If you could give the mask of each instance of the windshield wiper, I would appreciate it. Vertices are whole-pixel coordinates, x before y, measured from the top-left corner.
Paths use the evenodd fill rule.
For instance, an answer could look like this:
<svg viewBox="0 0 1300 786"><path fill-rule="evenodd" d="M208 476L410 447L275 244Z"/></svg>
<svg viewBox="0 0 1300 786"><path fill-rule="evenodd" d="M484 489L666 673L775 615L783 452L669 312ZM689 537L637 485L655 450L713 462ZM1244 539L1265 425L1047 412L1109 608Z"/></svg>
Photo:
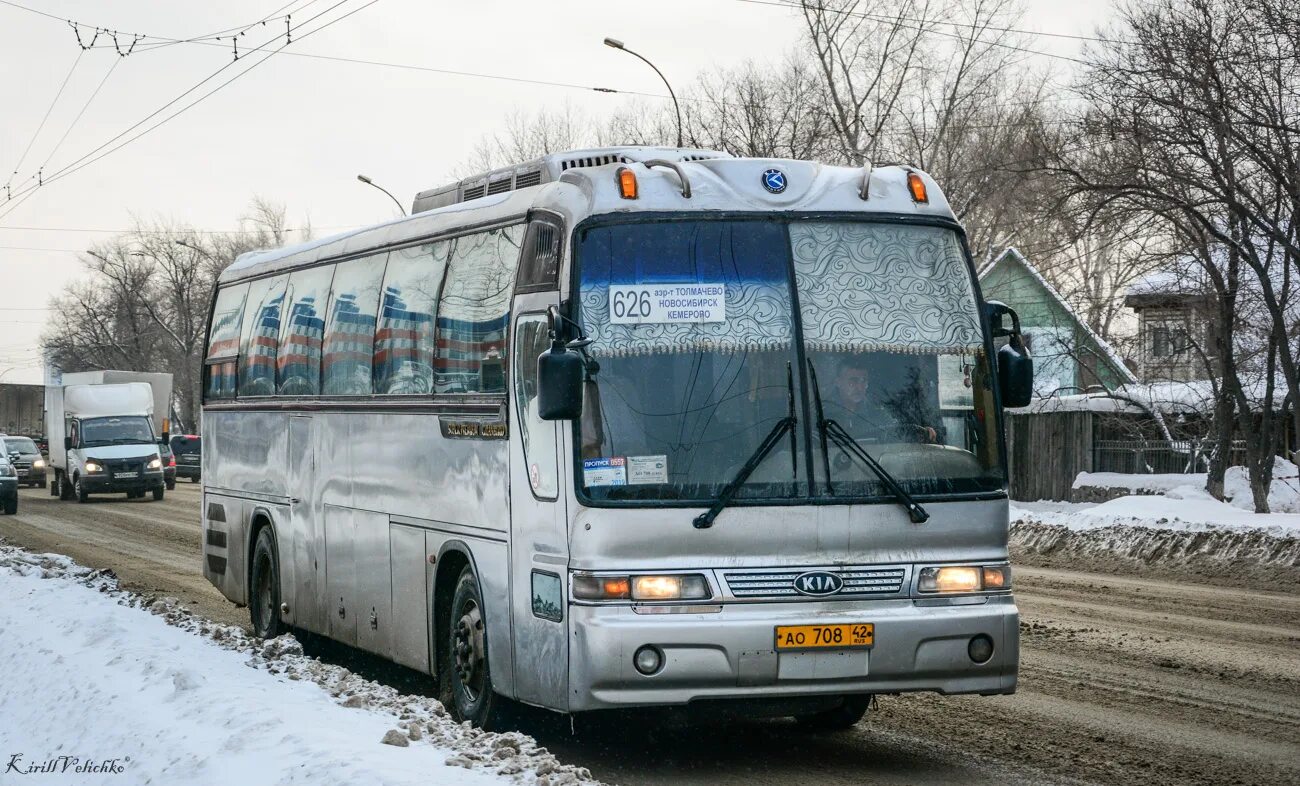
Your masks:
<svg viewBox="0 0 1300 786"><path fill-rule="evenodd" d="M914 498L903 489L896 479L839 424L834 420L825 417L815 370L811 359L807 362L817 413L817 422L822 444L822 453L826 469L827 490L833 495L834 491L831 479L831 469L828 453L828 438L847 454L857 459L874 473L906 509L912 522L920 524L928 520L929 514Z"/></svg>
<svg viewBox="0 0 1300 786"><path fill-rule="evenodd" d="M796 443L794 392L791 363L787 362L788 415L777 422L732 480L724 487L707 511L697 516L693 521L694 527L698 529L710 528L718 515L733 499L736 494L752 473L771 452L788 431L791 441L791 453L794 477L797 482L798 469Z"/></svg>

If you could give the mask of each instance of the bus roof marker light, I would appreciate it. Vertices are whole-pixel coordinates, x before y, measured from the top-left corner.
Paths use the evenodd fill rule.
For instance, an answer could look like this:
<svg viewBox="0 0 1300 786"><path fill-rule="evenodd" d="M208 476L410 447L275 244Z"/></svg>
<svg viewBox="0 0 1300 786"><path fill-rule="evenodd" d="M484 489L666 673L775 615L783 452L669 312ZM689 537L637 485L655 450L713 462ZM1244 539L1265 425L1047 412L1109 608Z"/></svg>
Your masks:
<svg viewBox="0 0 1300 786"><path fill-rule="evenodd" d="M920 174L909 170L907 177L908 188L914 202L920 204L928 204L928 196L925 183Z"/></svg>
<svg viewBox="0 0 1300 786"><path fill-rule="evenodd" d="M638 184L635 173L629 167L620 167L617 171L616 176L621 198L626 199L638 199Z"/></svg>

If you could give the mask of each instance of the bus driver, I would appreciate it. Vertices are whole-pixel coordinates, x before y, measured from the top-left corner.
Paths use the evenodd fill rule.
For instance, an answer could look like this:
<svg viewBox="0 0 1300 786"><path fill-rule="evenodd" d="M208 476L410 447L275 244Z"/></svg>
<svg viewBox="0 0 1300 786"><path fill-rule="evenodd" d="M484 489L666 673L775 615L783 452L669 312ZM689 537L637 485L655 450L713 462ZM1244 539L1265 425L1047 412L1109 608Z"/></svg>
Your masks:
<svg viewBox="0 0 1300 786"><path fill-rule="evenodd" d="M920 423L904 422L902 411L893 412L894 407L882 406L877 397L869 396L870 373L865 358L848 357L838 367L826 402L827 416L837 421L853 438L886 441L892 438L907 441L934 443L938 441L938 432L934 427Z"/></svg>

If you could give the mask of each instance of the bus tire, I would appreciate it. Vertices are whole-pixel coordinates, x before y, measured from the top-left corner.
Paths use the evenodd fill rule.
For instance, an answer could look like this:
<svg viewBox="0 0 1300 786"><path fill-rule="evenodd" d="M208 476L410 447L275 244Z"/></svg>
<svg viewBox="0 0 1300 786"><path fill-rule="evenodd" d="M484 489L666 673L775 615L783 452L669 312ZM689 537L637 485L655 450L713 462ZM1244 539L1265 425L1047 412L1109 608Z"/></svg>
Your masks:
<svg viewBox="0 0 1300 786"><path fill-rule="evenodd" d="M57 478L58 491L57 495L60 500L69 501L74 498L73 491L66 472L61 472Z"/></svg>
<svg viewBox="0 0 1300 786"><path fill-rule="evenodd" d="M79 474L74 480L73 489L73 494L79 504L85 504L88 500L88 493Z"/></svg>
<svg viewBox="0 0 1300 786"><path fill-rule="evenodd" d="M259 531L255 544L250 569L250 595L248 604L252 629L257 637L265 639L275 638L285 631L279 617L280 591L278 561L272 532L270 526L264 526Z"/></svg>
<svg viewBox="0 0 1300 786"><path fill-rule="evenodd" d="M448 710L459 721L470 721L474 726L491 731L500 730L506 723L508 699L494 692L487 650L487 629L481 592L472 567L467 565L462 571L457 582L444 629L448 640L442 668L443 696Z"/></svg>
<svg viewBox="0 0 1300 786"><path fill-rule="evenodd" d="M49 492L52 497L58 497L60 493L59 485L60 483L60 473L56 470L54 479L49 484Z"/></svg>
<svg viewBox="0 0 1300 786"><path fill-rule="evenodd" d="M164 490L161 486L152 490L153 500L156 501L162 501L164 498Z"/></svg>
<svg viewBox="0 0 1300 786"><path fill-rule="evenodd" d="M844 697L842 704L835 708L812 714L795 716L796 722L805 730L818 732L835 732L848 730L857 724L864 716L870 705L872 696L868 695L849 695Z"/></svg>

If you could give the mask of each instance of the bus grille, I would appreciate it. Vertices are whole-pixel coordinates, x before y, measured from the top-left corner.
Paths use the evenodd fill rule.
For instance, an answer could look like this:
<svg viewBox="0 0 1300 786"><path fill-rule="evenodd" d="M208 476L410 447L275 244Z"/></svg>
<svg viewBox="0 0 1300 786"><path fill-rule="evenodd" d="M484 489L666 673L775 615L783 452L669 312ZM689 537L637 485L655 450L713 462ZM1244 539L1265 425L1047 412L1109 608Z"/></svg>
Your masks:
<svg viewBox="0 0 1300 786"><path fill-rule="evenodd" d="M780 598L809 597L795 590L794 582L797 577L809 571L822 571L838 575L844 583L841 589L834 593L819 597L863 597L896 595L902 591L907 569L900 567L879 567L847 566L834 568L790 568L723 572L725 580L733 598Z"/></svg>

